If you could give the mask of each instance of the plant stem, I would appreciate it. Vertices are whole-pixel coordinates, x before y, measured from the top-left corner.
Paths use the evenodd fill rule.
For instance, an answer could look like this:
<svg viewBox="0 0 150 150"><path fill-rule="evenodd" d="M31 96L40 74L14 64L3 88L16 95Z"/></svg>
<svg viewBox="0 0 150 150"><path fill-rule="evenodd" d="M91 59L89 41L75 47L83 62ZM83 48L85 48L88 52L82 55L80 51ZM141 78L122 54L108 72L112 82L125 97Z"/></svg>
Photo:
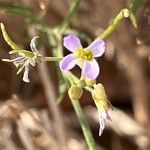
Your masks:
<svg viewBox="0 0 150 150"><path fill-rule="evenodd" d="M63 59L60 57L45 57L41 60L46 61L59 61Z"/></svg>
<svg viewBox="0 0 150 150"><path fill-rule="evenodd" d="M72 2L72 3L67 14L62 23L60 33L61 31L61 35L63 33L69 24L71 18L74 14L78 8L81 1L82 0L74 0L74 2Z"/></svg>
<svg viewBox="0 0 150 150"><path fill-rule="evenodd" d="M88 146L89 148L89 150L96 150L96 145L92 134L89 126L83 111L78 100L73 100L71 99L72 104L74 108L76 114L80 124L85 138ZM69 24L69 22L71 18L76 11L79 6L81 0L74 0L74 2L72 3L68 13L66 17L65 17L60 30L60 37L61 37L61 36L64 32ZM59 57L62 57L63 56L62 49L63 48L59 49L61 48L58 49ZM57 38L60 40L61 38Z"/></svg>
<svg viewBox="0 0 150 150"><path fill-rule="evenodd" d="M74 108L76 114L82 129L84 135L89 148L89 150L96 150L96 145L92 134L89 126L84 113L78 100L71 99L72 104Z"/></svg>
<svg viewBox="0 0 150 150"><path fill-rule="evenodd" d="M130 19L134 27L137 28L137 22L136 17L136 13L139 7L143 5L150 0L132 0L132 1L129 6L130 15Z"/></svg>
<svg viewBox="0 0 150 150"><path fill-rule="evenodd" d="M105 39L110 36L111 33L114 32L114 31L118 26L120 22L121 22L124 17L125 19L125 15L124 12L128 10L126 9L122 9L114 19L112 23L108 26L104 32L99 36L96 38Z"/></svg>
<svg viewBox="0 0 150 150"><path fill-rule="evenodd" d="M77 117L81 126L85 139L89 148L89 150L96 150L96 144L93 137L91 130L88 123L86 119L86 117L81 106L79 102L79 100L73 99L70 98L74 109ZM74 75L70 72L66 74L66 76L70 83L71 84L73 85L74 84L77 82L79 82L79 79Z"/></svg>
<svg viewBox="0 0 150 150"><path fill-rule="evenodd" d="M42 62L40 66L39 71L43 85L44 90L47 100L49 108L49 110L52 114L55 124L54 126L57 138L58 138L58 146L60 150L67 149L66 142L66 138L65 140L66 134L65 136L63 121L61 113L59 106L57 106L56 99L56 95L53 87L53 83L51 79L50 80L48 73L49 75L47 67L45 62ZM60 146L62 147L59 147Z"/></svg>

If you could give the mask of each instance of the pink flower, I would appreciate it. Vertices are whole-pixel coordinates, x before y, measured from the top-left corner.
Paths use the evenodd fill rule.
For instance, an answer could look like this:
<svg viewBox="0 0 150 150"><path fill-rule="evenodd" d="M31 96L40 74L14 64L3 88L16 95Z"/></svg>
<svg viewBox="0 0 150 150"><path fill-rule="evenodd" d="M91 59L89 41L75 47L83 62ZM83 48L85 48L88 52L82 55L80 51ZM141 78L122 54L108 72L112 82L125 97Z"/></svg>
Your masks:
<svg viewBox="0 0 150 150"><path fill-rule="evenodd" d="M96 79L99 74L100 70L99 66L95 58L102 56L105 51L105 44L103 40L99 39L94 40L87 48L83 48L81 44L80 39L75 35L69 35L65 37L63 43L64 47L68 49L72 53L64 57L62 61L60 63L60 69L63 71L68 71L72 69L76 64L81 67L82 71L82 74L86 76L88 78L93 80Z"/></svg>

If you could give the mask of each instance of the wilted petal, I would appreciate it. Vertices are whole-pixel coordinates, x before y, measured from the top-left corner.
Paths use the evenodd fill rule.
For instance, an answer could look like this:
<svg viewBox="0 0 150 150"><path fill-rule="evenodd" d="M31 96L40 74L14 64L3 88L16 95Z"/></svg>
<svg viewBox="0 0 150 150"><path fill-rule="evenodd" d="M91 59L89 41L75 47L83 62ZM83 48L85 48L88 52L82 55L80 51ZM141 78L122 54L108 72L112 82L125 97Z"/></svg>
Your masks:
<svg viewBox="0 0 150 150"><path fill-rule="evenodd" d="M25 66L25 70L23 76L23 81L27 83L31 82L30 81L28 76L29 74L29 64L26 64Z"/></svg>
<svg viewBox="0 0 150 150"><path fill-rule="evenodd" d="M79 38L75 35L71 35L73 34L69 35L65 37L64 38L64 42L63 43L64 47L68 49L69 51L74 52L76 49L81 48L82 48L82 46Z"/></svg>
<svg viewBox="0 0 150 150"><path fill-rule="evenodd" d="M105 127L105 121L101 116L99 119L100 128L99 126L99 136L101 136Z"/></svg>
<svg viewBox="0 0 150 150"><path fill-rule="evenodd" d="M100 69L98 64L96 60L95 59L91 61L84 62L82 73L88 78L92 80L96 79L99 73Z"/></svg>
<svg viewBox="0 0 150 150"><path fill-rule="evenodd" d="M34 52L38 51L36 47L36 42L37 38L40 38L38 36L34 36L31 40L30 46L32 51Z"/></svg>
<svg viewBox="0 0 150 150"><path fill-rule="evenodd" d="M107 120L110 121L111 121L111 120L110 116L109 116L107 111L104 109L103 110L99 110L99 125L100 123L99 132L99 136L101 136L101 134L102 134L105 127L106 122Z"/></svg>
<svg viewBox="0 0 150 150"><path fill-rule="evenodd" d="M105 51L105 42L104 41L100 39L97 39L93 41L86 49L88 49L92 51L93 52L93 56L95 57L99 57L102 56Z"/></svg>
<svg viewBox="0 0 150 150"><path fill-rule="evenodd" d="M65 56L61 62L60 63L60 69L63 71L68 71L73 68L76 64L77 61L75 55L74 54L70 54L66 56Z"/></svg>

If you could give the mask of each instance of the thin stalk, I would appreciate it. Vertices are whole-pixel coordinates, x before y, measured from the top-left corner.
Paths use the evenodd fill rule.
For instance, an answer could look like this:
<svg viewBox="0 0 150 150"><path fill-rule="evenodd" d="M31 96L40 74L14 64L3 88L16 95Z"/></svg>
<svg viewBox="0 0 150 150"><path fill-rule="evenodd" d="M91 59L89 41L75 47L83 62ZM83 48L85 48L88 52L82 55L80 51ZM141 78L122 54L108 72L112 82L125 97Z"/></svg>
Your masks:
<svg viewBox="0 0 150 150"><path fill-rule="evenodd" d="M67 149L66 142L66 138L65 140L66 134L65 136L63 121L60 109L56 102L56 95L53 87L53 83L51 79L49 77L47 67L44 61L40 66L39 71L41 77L41 81L42 80L45 93L45 94L47 98L49 109L49 110L52 114L55 124L55 130L59 143L57 143L62 147L58 148L62 150Z"/></svg>
<svg viewBox="0 0 150 150"><path fill-rule="evenodd" d="M125 9L122 9L114 19L112 23L108 26L104 32L99 36L96 38L104 39L108 38L110 35L111 34L113 33L120 23L124 18L128 16L125 16L125 12L129 13L127 11L129 10Z"/></svg>
<svg viewBox="0 0 150 150"><path fill-rule="evenodd" d="M134 27L137 28L138 25L137 24L136 14L139 7L143 5L150 0L132 0L132 1L129 6L130 15L130 19Z"/></svg>
<svg viewBox="0 0 150 150"><path fill-rule="evenodd" d="M60 57L45 57L41 60L46 61L59 61L63 59Z"/></svg>
<svg viewBox="0 0 150 150"><path fill-rule="evenodd" d="M74 0L74 2L72 2L72 3L67 14L62 23L60 32L63 33L69 24L71 18L75 13L78 8L81 1L82 0Z"/></svg>
<svg viewBox="0 0 150 150"><path fill-rule="evenodd" d="M96 150L96 145L92 134L88 123L86 119L85 115L82 108L81 107L81 106L78 100L71 99L72 104L78 119L82 129L85 139L89 148L89 150Z"/></svg>
<svg viewBox="0 0 150 150"><path fill-rule="evenodd" d="M73 106L78 119L80 124L85 138L88 146L89 148L89 150L96 150L96 145L92 134L89 126L83 111L78 100L71 100ZM59 42L61 43L61 41L60 41L62 37L61 35L63 34L69 24L69 22L71 18L78 8L81 0L74 0L74 1L71 5L69 11L67 15L64 19L63 23L62 23L60 31L60 35L58 34L57 34ZM57 56L62 57L63 55L62 48L58 47L58 53L59 55Z"/></svg>
<svg viewBox="0 0 150 150"><path fill-rule="evenodd" d="M89 150L96 150L96 144L93 137L91 130L88 123L86 119L86 117L82 108L79 102L79 100L73 99L70 98L77 117L81 126L86 142L89 148ZM70 84L72 84L72 85L79 81L79 79L71 73L70 72L66 74L67 79L69 80Z"/></svg>

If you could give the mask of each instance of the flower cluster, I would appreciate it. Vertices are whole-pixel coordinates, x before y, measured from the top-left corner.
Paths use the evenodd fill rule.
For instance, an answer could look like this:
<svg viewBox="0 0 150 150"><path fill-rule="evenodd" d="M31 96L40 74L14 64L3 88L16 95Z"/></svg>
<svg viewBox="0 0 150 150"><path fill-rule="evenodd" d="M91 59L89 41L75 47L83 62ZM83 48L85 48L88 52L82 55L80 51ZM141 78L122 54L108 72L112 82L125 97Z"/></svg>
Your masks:
<svg viewBox="0 0 150 150"><path fill-rule="evenodd" d="M71 76L69 80L69 78L68 79L72 85L68 91L69 96L72 100L76 100L80 98L82 95L84 86L91 88L92 97L98 109L99 115L99 122L100 124L99 135L101 135L105 127L105 124L106 120L111 120L111 119L108 114L109 104L105 91L105 90L102 84L96 84L96 80L95 80L98 76L100 71L100 67L95 59L103 55L105 51L105 42L102 40L98 38L93 41L88 47L84 48L82 46L79 38L75 35L70 34L64 38L63 44L65 48L67 48L71 53L64 57L60 62L60 68L61 70L66 72L70 70L76 65L78 65L81 69L81 77L78 83L73 82ZM17 75L18 74L24 70L23 79L24 82L30 82L29 77L29 67L31 66L35 67L38 62L45 61L58 61L61 59L58 57L43 57L39 52L36 47L36 42L37 36L33 37L30 44L31 51L25 50L24 50L19 46L12 41L5 30L5 28L3 24L1 24L2 33L5 40L12 48L13 50L10 51L9 54L14 54L16 57L13 59L3 59L3 61L10 62L12 62L18 69ZM68 72L68 78L69 74Z"/></svg>
<svg viewBox="0 0 150 150"><path fill-rule="evenodd" d="M105 51L105 44L103 40L99 39L95 39L88 47L84 48L82 46L79 38L75 35L69 35L65 37L63 43L64 47L68 49L71 53L64 57L60 63L60 68L61 70L66 72L70 70L76 65L78 65L82 70L81 74L84 75L85 79L85 85L90 87L93 89L92 92L92 96L95 103L98 109L99 117L99 125L100 123L99 135L101 135L105 127L106 120L111 120L110 116L108 115L109 103L106 95L105 90L102 84L95 84L96 81L95 80L99 74L100 70L99 66L95 58L102 56ZM80 88L76 85L77 86L73 86L69 89L69 93L70 99L72 96L73 98L75 94L80 97L81 97L81 92L78 92Z"/></svg>

